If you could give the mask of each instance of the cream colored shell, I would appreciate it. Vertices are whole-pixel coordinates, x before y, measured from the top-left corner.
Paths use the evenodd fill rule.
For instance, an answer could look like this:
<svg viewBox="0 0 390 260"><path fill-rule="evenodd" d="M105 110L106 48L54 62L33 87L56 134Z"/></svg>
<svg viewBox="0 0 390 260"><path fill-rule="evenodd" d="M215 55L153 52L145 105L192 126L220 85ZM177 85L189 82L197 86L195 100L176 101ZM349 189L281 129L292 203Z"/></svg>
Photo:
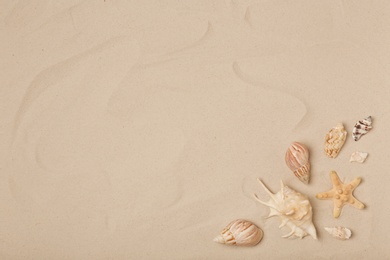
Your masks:
<svg viewBox="0 0 390 260"><path fill-rule="evenodd" d="M350 229L344 227L338 226L336 227L331 227L333 228L327 227L323 228L331 235L336 238L340 240L347 240L351 237L352 233Z"/></svg>
<svg viewBox="0 0 390 260"><path fill-rule="evenodd" d="M312 207L306 195L304 195L293 190L281 182L281 190L275 194L268 190L262 182L258 180L268 194L272 198L267 202L261 201L255 193L254 195L257 201L264 205L268 206L271 209L268 217L279 216L282 223L279 228L286 226L290 228L291 232L281 237L288 238L302 238L310 234L315 239L317 239L315 227L312 222Z"/></svg>
<svg viewBox="0 0 390 260"><path fill-rule="evenodd" d="M350 158L350 162L353 162L364 163L364 162L368 156L368 153L356 151L357 152L352 153Z"/></svg>
<svg viewBox="0 0 390 260"><path fill-rule="evenodd" d="M298 142L293 142L288 149L285 156L285 161L287 165L297 178L301 181L306 184L308 184L310 179L310 171L309 152L306 146Z"/></svg>
<svg viewBox="0 0 390 260"><path fill-rule="evenodd" d="M261 240L263 236L263 231L253 223L249 221L238 219L239 220L232 221L225 229L221 231L220 235L214 238L214 241L220 243L229 245L246 246L253 246L258 244Z"/></svg>
<svg viewBox="0 0 390 260"><path fill-rule="evenodd" d="M343 124L339 123L339 124L330 130L326 135L325 139L324 148L326 155L330 158L336 158L345 142L347 134L347 132L344 128Z"/></svg>

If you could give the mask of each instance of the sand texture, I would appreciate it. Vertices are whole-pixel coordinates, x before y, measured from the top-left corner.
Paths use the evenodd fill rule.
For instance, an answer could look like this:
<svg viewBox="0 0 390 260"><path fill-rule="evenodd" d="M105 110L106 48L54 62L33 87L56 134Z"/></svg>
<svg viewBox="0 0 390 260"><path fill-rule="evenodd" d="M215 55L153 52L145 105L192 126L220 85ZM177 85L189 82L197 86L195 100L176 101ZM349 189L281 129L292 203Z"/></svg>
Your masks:
<svg viewBox="0 0 390 260"><path fill-rule="evenodd" d="M389 259L390 173L389 132L390 122L390 1L373 1L199 0L182 1L170 0L57 0L5 0L0 2L0 259L317 259ZM297 241L280 238L288 229L278 230L278 218L265 219L270 209L254 201L252 195L255 191L263 201L269 198L258 182L259 177L274 193L280 189L280 180L290 187L308 196L313 208L313 222L317 228L318 240L308 237ZM334 169L345 184L360 176L363 180L353 195L367 207L361 210L346 205L338 219L332 218L333 202L315 199L315 194L332 189L329 174ZM250 220L263 229L264 237L259 245L249 248L230 247L213 242L213 238L231 221L239 218ZM306 186L294 176L283 161L285 153L292 141L302 142L310 149L311 181ZM326 133L341 121L349 133L344 146L336 159L327 158L323 148ZM370 115L373 119L373 129L356 143L351 136L354 123ZM323 228L346 225L353 233L349 241L334 240ZM348 163L353 151L364 151L370 154L364 164Z"/></svg>

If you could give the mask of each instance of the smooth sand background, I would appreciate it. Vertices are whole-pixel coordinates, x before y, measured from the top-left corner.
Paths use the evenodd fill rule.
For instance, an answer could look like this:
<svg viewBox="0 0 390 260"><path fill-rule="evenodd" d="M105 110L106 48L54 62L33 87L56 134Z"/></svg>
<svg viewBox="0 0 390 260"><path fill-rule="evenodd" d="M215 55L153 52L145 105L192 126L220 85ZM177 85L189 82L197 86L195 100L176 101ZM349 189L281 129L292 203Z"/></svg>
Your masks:
<svg viewBox="0 0 390 260"><path fill-rule="evenodd" d="M209 1L186 1L164 0L158 1L92 0L36 1L0 1L0 114L1 118L0 131L0 259L338 259L384 259L390 257L389 238L389 201L390 57L390 3L386 1ZM265 201L269 198L256 180L259 176L276 193L281 181L310 197L319 239L288 240L280 237L288 231L278 229L278 219L264 219L269 210L253 200L254 191ZM339 220L332 217L332 202L315 200L315 194L330 189L329 171L334 169L345 182L361 175L363 181L354 194L368 207L361 211L346 205ZM231 220L243 218L253 221L263 229L265 234L261 244L252 248L227 247L211 241ZM356 143L349 135L341 154L335 159L326 158L323 151L324 136L329 129L342 121L350 135L354 122L372 114L374 129ZM308 187L296 179L284 163L285 150L293 140L304 142L311 150L312 180ZM353 239L344 242L332 239L322 227L342 225L353 229ZM349 155L356 150L370 152L365 164L349 164Z"/></svg>

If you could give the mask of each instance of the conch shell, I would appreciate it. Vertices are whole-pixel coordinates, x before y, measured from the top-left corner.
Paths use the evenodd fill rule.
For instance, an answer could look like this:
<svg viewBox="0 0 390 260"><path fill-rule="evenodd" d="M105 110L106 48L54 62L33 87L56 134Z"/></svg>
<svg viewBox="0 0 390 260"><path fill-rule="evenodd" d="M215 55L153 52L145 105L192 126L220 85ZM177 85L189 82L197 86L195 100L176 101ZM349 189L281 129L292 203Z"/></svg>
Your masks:
<svg viewBox="0 0 390 260"><path fill-rule="evenodd" d="M263 231L253 223L249 221L239 219L230 223L213 241L224 244L242 246L253 246L258 244L261 240L263 236Z"/></svg>
<svg viewBox="0 0 390 260"><path fill-rule="evenodd" d="M353 139L356 141L357 141L371 129L372 129L372 120L371 116L357 122L354 127L352 134Z"/></svg>
<svg viewBox="0 0 390 260"><path fill-rule="evenodd" d="M337 227L329 228L330 227L325 227L325 230L334 237L340 240L347 240L351 237L352 233L350 229L344 227L338 226Z"/></svg>
<svg viewBox="0 0 390 260"><path fill-rule="evenodd" d="M345 140L346 140L347 132L344 128L343 124L339 123L339 124L330 130L326 135L325 140L324 149L326 153L329 158L336 158L341 149L344 144Z"/></svg>
<svg viewBox="0 0 390 260"><path fill-rule="evenodd" d="M350 162L354 162L363 163L368 156L368 153L356 151L357 152L352 153L350 158Z"/></svg>
<svg viewBox="0 0 390 260"><path fill-rule="evenodd" d="M302 144L298 142L295 142L291 144L291 145L288 149L285 156L285 161L287 165L293 172L295 176L299 178L299 180L306 184L308 184L310 179L310 171L309 152L307 148Z"/></svg>
<svg viewBox="0 0 390 260"><path fill-rule="evenodd" d="M271 209L268 217L279 216L282 223L279 228L286 226L290 228L291 232L283 236L285 238L295 237L302 238L309 234L315 239L317 239L316 230L312 222L312 207L306 195L304 195L293 190L281 182L281 190L275 194L268 190L259 178L258 180L260 183L271 198L268 202L261 201L255 193L254 195L257 201L264 205L268 206Z"/></svg>

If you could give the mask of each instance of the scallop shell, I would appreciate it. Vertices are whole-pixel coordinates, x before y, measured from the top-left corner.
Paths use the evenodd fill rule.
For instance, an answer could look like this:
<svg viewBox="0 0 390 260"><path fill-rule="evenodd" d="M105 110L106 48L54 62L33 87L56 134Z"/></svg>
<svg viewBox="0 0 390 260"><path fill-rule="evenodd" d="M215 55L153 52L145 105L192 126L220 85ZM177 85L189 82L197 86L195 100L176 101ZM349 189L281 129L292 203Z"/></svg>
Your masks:
<svg viewBox="0 0 390 260"><path fill-rule="evenodd" d="M350 162L354 162L363 163L368 156L368 153L356 151L357 152L352 153L350 158Z"/></svg>
<svg viewBox="0 0 390 260"><path fill-rule="evenodd" d="M293 172L296 177L301 181L306 184L308 184L310 179L310 171L309 152L305 145L302 144L298 142L295 142L291 144L291 145L288 149L285 156L285 161L287 165Z"/></svg>
<svg viewBox="0 0 390 260"><path fill-rule="evenodd" d="M346 140L347 132L344 128L343 124L339 123L326 134L324 148L326 155L330 158L336 158L341 149L344 144L345 140Z"/></svg>
<svg viewBox="0 0 390 260"><path fill-rule="evenodd" d="M354 127L352 134L353 139L356 141L357 141L370 130L372 129L372 120L371 116L357 122Z"/></svg>
<svg viewBox="0 0 390 260"><path fill-rule="evenodd" d="M331 227L333 228L325 227L325 230L334 237L340 240L347 240L351 237L352 233L350 229L344 227L338 226L336 227Z"/></svg>
<svg viewBox="0 0 390 260"><path fill-rule="evenodd" d="M259 243L263 236L263 231L253 223L249 221L238 219L239 220L232 221L225 229L221 231L220 235L214 238L214 241L219 243L231 245L244 246L253 246Z"/></svg>
<svg viewBox="0 0 390 260"><path fill-rule="evenodd" d="M286 186L281 181L281 190L275 194L268 190L259 178L258 180L260 183L271 198L268 202L261 201L255 193L254 195L257 201L264 205L268 206L271 209L268 217L279 216L282 223L279 228L286 226L291 229L290 233L283 236L285 238L302 238L310 234L315 239L317 239L315 227L312 222L312 207L308 199L308 197Z"/></svg>

